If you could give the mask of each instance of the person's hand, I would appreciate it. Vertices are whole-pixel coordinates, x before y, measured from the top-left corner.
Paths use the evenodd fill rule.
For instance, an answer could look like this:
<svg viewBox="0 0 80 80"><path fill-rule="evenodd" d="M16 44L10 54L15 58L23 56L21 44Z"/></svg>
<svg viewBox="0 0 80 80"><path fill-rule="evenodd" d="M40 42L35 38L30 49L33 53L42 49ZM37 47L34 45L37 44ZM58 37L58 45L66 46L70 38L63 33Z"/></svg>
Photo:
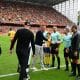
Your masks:
<svg viewBox="0 0 80 80"><path fill-rule="evenodd" d="M10 50L10 54L12 54L12 50Z"/></svg>
<svg viewBox="0 0 80 80"><path fill-rule="evenodd" d="M32 57L36 56L34 55L33 53Z"/></svg>
<svg viewBox="0 0 80 80"><path fill-rule="evenodd" d="M76 50L74 53L74 56L77 56L78 54L78 52Z"/></svg>
<svg viewBox="0 0 80 80"><path fill-rule="evenodd" d="M57 41L57 44L60 44L61 42L62 41Z"/></svg>
<svg viewBox="0 0 80 80"><path fill-rule="evenodd" d="M66 48L66 53L70 52L69 51L69 48Z"/></svg>
<svg viewBox="0 0 80 80"><path fill-rule="evenodd" d="M58 51L58 48L54 49L57 51Z"/></svg>

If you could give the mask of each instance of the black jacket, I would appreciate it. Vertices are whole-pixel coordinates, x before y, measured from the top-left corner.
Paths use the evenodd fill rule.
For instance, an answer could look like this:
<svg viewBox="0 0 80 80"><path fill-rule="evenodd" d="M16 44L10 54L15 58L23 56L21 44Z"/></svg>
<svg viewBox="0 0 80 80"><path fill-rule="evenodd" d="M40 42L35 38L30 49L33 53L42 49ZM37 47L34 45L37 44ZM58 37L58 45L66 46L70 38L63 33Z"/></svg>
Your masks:
<svg viewBox="0 0 80 80"><path fill-rule="evenodd" d="M44 36L42 31L39 31L36 33L35 44L42 46L43 42L43 40L46 40L47 42L47 40Z"/></svg>
<svg viewBox="0 0 80 80"><path fill-rule="evenodd" d="M71 46L72 50L76 51L79 50L80 38L80 36L78 32L76 32L76 33L72 35Z"/></svg>
<svg viewBox="0 0 80 80"><path fill-rule="evenodd" d="M33 33L27 29L24 28L24 29L19 29L16 33L10 47L10 50L12 49L17 39L16 53L19 54L21 53L21 51L24 51L27 52L28 51L29 45L31 41L31 46L32 46L33 54L35 54L35 44L34 44L34 36ZM20 53L19 53L20 52Z"/></svg>

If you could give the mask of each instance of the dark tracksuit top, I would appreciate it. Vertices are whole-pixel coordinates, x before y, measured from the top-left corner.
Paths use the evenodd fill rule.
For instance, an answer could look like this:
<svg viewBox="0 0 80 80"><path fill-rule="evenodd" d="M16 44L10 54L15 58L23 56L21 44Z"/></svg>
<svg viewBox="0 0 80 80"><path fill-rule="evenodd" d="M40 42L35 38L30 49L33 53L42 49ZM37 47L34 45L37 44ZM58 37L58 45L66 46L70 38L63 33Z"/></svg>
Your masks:
<svg viewBox="0 0 80 80"><path fill-rule="evenodd" d="M29 52L29 45L31 41L32 51L33 49L33 54L35 54L35 49L34 40L34 36L32 32L27 29L23 28L25 29L19 29L16 33L10 47L10 51L12 49L17 39L16 51L19 61L20 65L23 65L24 66L28 64Z"/></svg>
<svg viewBox="0 0 80 80"><path fill-rule="evenodd" d="M43 40L46 40L47 42L47 40L44 36L42 31L38 31L36 34L35 44L41 46L42 46L43 42Z"/></svg>
<svg viewBox="0 0 80 80"><path fill-rule="evenodd" d="M71 46L73 57L74 58L75 57L74 54L75 51L79 52L79 47L80 37L78 32L76 32L76 33L72 35ZM79 54L78 52L77 58L79 58Z"/></svg>

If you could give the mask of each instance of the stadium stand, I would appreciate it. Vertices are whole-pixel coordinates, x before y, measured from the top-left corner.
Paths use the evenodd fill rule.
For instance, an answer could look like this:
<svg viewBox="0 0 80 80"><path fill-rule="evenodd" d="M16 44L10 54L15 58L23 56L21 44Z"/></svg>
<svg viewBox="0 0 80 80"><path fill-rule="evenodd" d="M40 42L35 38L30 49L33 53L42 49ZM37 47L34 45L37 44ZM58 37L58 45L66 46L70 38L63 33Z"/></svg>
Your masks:
<svg viewBox="0 0 80 80"><path fill-rule="evenodd" d="M8 24L23 24L25 20L28 20L30 23L30 25L44 25L48 26L48 25L52 26L56 26L55 25L59 27L60 26L64 26L72 24L72 23L67 17L62 15L62 14L58 12L54 9L51 7L47 7L39 5L30 4L28 3L14 2L0 2L0 24L4 23L6 26L6 22Z"/></svg>

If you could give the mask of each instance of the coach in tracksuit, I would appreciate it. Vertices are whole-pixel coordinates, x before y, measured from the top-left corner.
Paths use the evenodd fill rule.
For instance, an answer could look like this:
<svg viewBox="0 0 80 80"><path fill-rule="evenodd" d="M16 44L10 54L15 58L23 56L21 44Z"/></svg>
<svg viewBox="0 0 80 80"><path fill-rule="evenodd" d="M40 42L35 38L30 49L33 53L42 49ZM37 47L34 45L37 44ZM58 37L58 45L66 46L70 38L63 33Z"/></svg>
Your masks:
<svg viewBox="0 0 80 80"><path fill-rule="evenodd" d="M19 75L19 80L28 80L28 76L27 75L29 67L28 63L29 55L29 51L30 49L29 44L31 43L32 48L33 52L33 56L35 54L35 50L34 39L34 35L33 34L30 30L23 28L18 30L17 31L11 44L10 49L11 54L12 52L12 48L13 48L16 41L17 41L16 52L20 66L21 66L20 77Z"/></svg>
<svg viewBox="0 0 80 80"><path fill-rule="evenodd" d="M53 27L53 33L51 35L51 48L52 60L52 67L54 67L55 57L55 55L57 59L58 65L57 69L60 69L60 63L59 50L59 44L61 43L60 34L57 30L57 27Z"/></svg>
<svg viewBox="0 0 80 80"><path fill-rule="evenodd" d="M77 26L75 25L73 25L71 29L73 33L71 42L72 56L72 64L73 62L72 66L73 74L72 72L71 76L76 76L76 67L78 71L78 76L80 76L80 67L79 54L79 49L80 37L79 33L77 31Z"/></svg>

